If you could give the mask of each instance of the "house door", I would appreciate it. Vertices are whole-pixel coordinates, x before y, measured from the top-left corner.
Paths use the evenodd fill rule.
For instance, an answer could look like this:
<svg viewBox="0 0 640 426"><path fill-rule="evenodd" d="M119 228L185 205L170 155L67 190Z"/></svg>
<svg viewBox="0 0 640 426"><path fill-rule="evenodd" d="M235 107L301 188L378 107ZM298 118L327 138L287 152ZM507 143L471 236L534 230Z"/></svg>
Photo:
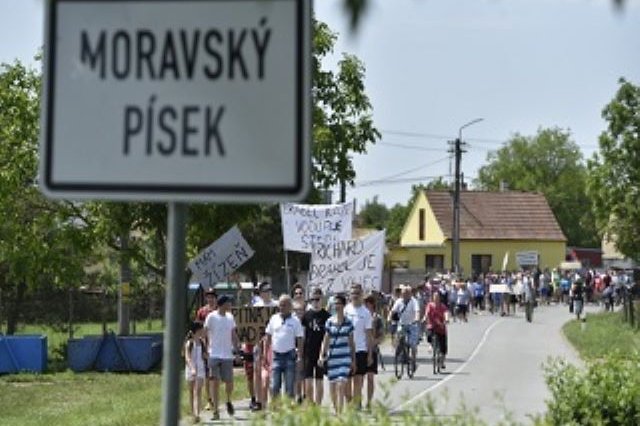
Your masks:
<svg viewBox="0 0 640 426"><path fill-rule="evenodd" d="M471 265L473 274L486 273L491 269L491 264L492 256L490 255L481 254L477 255L475 254L471 256Z"/></svg>

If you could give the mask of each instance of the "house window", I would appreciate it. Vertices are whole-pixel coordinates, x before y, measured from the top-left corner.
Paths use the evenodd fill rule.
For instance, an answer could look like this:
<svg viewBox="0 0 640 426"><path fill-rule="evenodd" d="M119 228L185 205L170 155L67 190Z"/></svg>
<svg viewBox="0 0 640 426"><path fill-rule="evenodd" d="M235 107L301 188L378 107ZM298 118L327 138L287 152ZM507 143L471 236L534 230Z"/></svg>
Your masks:
<svg viewBox="0 0 640 426"><path fill-rule="evenodd" d="M444 255L425 255L425 265L427 271L444 271Z"/></svg>
<svg viewBox="0 0 640 426"><path fill-rule="evenodd" d="M425 241L425 209L419 209L419 240L423 241L424 239Z"/></svg>
<svg viewBox="0 0 640 426"><path fill-rule="evenodd" d="M491 268L491 264L492 256L485 254L473 254L471 257L471 268L474 274L484 273L488 272Z"/></svg>

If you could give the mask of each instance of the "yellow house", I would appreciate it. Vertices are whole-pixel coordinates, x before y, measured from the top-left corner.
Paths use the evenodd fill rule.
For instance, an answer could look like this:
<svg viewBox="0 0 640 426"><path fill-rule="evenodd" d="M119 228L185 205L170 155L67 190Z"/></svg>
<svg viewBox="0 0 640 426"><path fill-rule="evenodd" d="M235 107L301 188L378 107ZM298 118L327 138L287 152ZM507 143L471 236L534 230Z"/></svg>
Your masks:
<svg viewBox="0 0 640 426"><path fill-rule="evenodd" d="M482 272L508 270L516 270L538 266L542 269L556 267L565 259L566 239L544 196L538 193L507 192L461 191L460 196L460 268L464 276ZM411 271L440 272L452 269L453 194L448 191L424 191L419 193L402 231L399 246L392 248L390 258L391 266Z"/></svg>

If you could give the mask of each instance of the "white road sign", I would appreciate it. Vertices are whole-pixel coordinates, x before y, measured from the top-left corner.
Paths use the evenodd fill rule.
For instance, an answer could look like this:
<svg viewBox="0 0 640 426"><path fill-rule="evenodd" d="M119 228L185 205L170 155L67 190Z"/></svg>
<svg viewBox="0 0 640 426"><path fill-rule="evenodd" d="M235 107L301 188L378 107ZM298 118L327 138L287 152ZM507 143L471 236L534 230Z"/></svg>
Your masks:
<svg viewBox="0 0 640 426"><path fill-rule="evenodd" d="M41 174L42 189L51 197L178 201L280 201L301 199L308 191L310 175L310 2L306 0L86 0L49 0L45 38L45 76L42 107Z"/></svg>

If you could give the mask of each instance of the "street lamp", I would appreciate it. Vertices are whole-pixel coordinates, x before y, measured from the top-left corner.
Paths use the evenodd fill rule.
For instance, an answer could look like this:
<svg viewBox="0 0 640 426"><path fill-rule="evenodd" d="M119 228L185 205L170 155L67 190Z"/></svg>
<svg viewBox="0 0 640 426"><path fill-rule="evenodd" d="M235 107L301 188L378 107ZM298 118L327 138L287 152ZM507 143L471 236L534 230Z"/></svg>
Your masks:
<svg viewBox="0 0 640 426"><path fill-rule="evenodd" d="M459 128L459 136L455 142L455 181L453 207L453 225L452 264L452 270L459 279L460 267L460 182L460 167L462 151L461 147L462 143L462 130L483 120L483 118L477 118L465 124Z"/></svg>

